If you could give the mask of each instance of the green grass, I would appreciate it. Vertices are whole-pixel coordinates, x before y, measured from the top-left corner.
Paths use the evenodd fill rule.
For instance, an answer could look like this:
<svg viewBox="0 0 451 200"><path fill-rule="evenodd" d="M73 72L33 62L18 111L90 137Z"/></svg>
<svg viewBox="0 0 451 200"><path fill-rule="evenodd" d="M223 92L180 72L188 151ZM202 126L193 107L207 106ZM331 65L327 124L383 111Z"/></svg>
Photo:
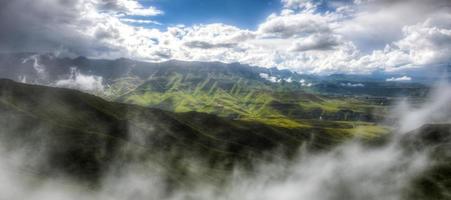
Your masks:
<svg viewBox="0 0 451 200"><path fill-rule="evenodd" d="M377 117L384 114L384 107L360 100L349 98L340 98L316 95L302 90L270 85L259 81L237 77L221 75L221 76L210 75L202 77L190 73L183 75L176 72L169 76L159 77L153 77L133 91L117 99L118 101L150 107L154 107L181 113L193 111L212 114L233 119L242 119L248 121L256 121L270 125L289 128L298 127L310 127L335 129L328 121L362 121L353 115L372 115L372 113L380 113ZM369 131L368 135L373 135L383 132L381 127L374 125L361 127L353 126L338 130L356 134L362 131ZM317 121L313 126L308 120L318 120L323 117L323 121Z"/></svg>

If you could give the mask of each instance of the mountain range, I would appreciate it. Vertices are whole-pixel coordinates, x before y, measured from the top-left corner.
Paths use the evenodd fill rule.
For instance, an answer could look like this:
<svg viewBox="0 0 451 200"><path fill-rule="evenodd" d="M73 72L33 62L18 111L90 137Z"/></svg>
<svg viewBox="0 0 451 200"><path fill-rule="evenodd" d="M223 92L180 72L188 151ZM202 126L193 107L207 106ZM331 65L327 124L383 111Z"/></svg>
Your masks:
<svg viewBox="0 0 451 200"><path fill-rule="evenodd" d="M235 63L171 61L156 63L143 62L123 58L114 60L89 59L84 57L70 58L60 57L50 54L16 53L18 54L0 54L0 77L31 84L78 89L112 101L160 109L177 113L196 112L212 114L230 119L263 123L268 125L289 128L317 128L345 134L354 134L364 132L371 137L388 131L378 123L384 118L392 102L401 97L408 97L412 99L420 99L428 94L429 85L420 82L410 81L403 82L387 81L380 76L350 75L335 74L327 76L310 75L272 68L263 68Z"/></svg>
<svg viewBox="0 0 451 200"><path fill-rule="evenodd" d="M2 145L15 150L25 147L37 158L46 157L38 163L28 163L24 170L30 170L41 176L54 177L64 173L77 181L95 186L104 174L111 170L115 163L148 163L152 169L164 174L169 184L177 186L207 179L216 183L221 182L235 167L252 168L254 162L275 156L286 159L295 156L299 147L314 151L322 151L342 142L351 135L333 134L320 128L306 128L302 127L290 128L266 125L262 123L222 118L214 115L194 112L174 113L156 109L106 101L98 97L73 90L23 84L4 79L0 83L0 129Z"/></svg>
<svg viewBox="0 0 451 200"><path fill-rule="evenodd" d="M0 135L3 146L10 151L24 150L36 158L40 158L38 162L29 161L25 166L16 166L33 177L57 177L63 175L79 183L88 184L92 188L100 187L99 182L106 173L119 169L125 164L137 163L145 167L146 172L163 174L169 191L179 188L187 188L200 182L220 185L238 167L251 173L257 163L270 160L291 159L295 157L300 149L304 152L323 152L347 141L352 136L327 131L323 128L305 127L281 127L253 121L225 118L206 113L192 112L175 113L158 109L107 101L89 94L69 89L24 84L2 79L0 83ZM449 153L450 125L430 124L408 133L401 141L406 158L420 151L430 152L434 160L434 164L412 182L414 190L410 190L405 194L411 199L446 199L447 193L451 187L449 183L450 161ZM366 141L371 149L383 145L390 135L380 136Z"/></svg>
<svg viewBox="0 0 451 200"><path fill-rule="evenodd" d="M410 165L424 153L429 160L425 168L407 182L408 188L402 189L404 199L445 199L449 197L451 162L449 151L450 133L450 124L426 124L407 133L400 133L396 127L398 103L402 98L415 108L430 103L427 96L434 95L429 82L401 74L374 75L347 75L343 74L321 75L304 74L273 68L263 68L236 63L171 61L156 63L144 62L121 58L114 60L60 57L50 54L18 53L13 54L0 54L0 92L0 153L4 154L18 170L37 180L64 177L80 185L101 190L107 177L123 173L126 168L138 168L141 176L153 176L157 173L164 191L193 190L200 185L209 185L215 188L230 187L231 178L240 173L251 178L266 163L284 163L289 167L306 165L313 158L326 155L328 161L337 156L345 160L381 151L389 159L400 160L389 164L393 169L383 171L384 175L397 172L398 168ZM357 141L364 148L353 155L352 144ZM344 184L342 189L333 188L341 195L350 197ZM27 157L27 162L17 164L16 157ZM355 160L345 165L355 167L359 162ZM374 163L385 162L380 155ZM24 152L22 156L13 156L18 152ZM322 169L327 163L315 166Z"/></svg>

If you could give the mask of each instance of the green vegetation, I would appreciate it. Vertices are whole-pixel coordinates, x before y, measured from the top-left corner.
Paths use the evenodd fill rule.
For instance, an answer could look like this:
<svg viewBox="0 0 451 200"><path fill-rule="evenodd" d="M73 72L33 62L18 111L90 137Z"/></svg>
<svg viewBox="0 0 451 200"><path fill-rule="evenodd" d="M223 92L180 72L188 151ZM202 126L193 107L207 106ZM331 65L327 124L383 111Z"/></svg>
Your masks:
<svg viewBox="0 0 451 200"><path fill-rule="evenodd" d="M0 144L8 153L17 151L29 153L32 159L19 169L43 179L58 177L72 178L95 190L106 173L119 172L124 168L135 165L146 175L159 174L167 187L168 192L179 187L187 188L212 184L220 189L223 184L237 168L244 173L254 173L254 167L267 162L290 166L291 162L304 155L313 157L321 153L332 154L341 162L341 155L328 150L356 136L364 142L365 148L382 148L391 137L389 129L378 124L389 108L389 100L378 95L396 96L400 90L421 98L425 90L416 86L388 83L365 83L365 87L348 88L339 86L341 79L323 82L318 80L311 88L299 82L308 76L279 70L254 68L237 64L205 63L172 61L161 63L142 63L124 59L114 61L79 58L74 60L67 59L68 66L80 66L84 73L93 73L104 78L107 92L99 94L111 101L74 90L28 85L0 79ZM401 162L410 159L409 155L426 152L431 154L430 167L413 180L405 199L448 199L451 186L450 125L427 125L400 137ZM276 83L260 77L259 72L278 78ZM405 169L406 163L390 169L396 171ZM59 62L54 68L64 71ZM360 162L358 157L345 162ZM52 74L57 78L65 72ZM374 97L367 97L370 92Z"/></svg>
<svg viewBox="0 0 451 200"><path fill-rule="evenodd" d="M403 95L407 96L422 97L427 93L428 87L418 83L387 82L384 77L365 75L350 75L338 74L327 76L321 76L297 73L292 71L273 68L263 68L237 63L203 62L192 62L172 60L157 63L143 62L123 58L114 60L92 59L83 57L73 58L63 58L41 55L39 59L50 73L44 79L36 74L31 62L24 63L21 61L35 54L14 54L10 55L0 55L0 59L9 64L2 67L2 77L17 80L25 74L28 82L45 85L52 85L62 78L68 78L74 70L84 75L89 76L101 77L106 92L95 94L112 101L135 104L148 107L157 108L180 113L193 111L212 114L231 119L240 119L248 121L257 121L272 125L284 127L322 127L317 125L313 126L308 120L332 121L336 123L349 122L369 122L368 129L375 125L385 114L385 106L391 103L393 98ZM355 126L346 130L354 133Z"/></svg>
<svg viewBox="0 0 451 200"><path fill-rule="evenodd" d="M360 130L367 129L372 131L371 135L376 135L386 133L386 129L379 127L374 123L381 119L385 110L383 106L359 99L353 98L344 98L316 95L309 92L307 88L289 82L273 83L260 78L245 78L233 75L225 75L221 73L209 73L205 74L189 73L182 74L175 72L159 76L151 76L146 82L130 92L117 98L117 101L182 113L193 111L212 114L232 119L238 119L246 121L255 121L274 126L289 128L321 128L336 132L360 133ZM367 122L348 125L350 121L357 122ZM334 122L332 126L325 122Z"/></svg>
<svg viewBox="0 0 451 200"><path fill-rule="evenodd" d="M342 142L352 135L310 126L293 126L285 125L280 127L281 119L268 123L259 123L259 120L232 120L209 114L194 112L174 113L161 110L105 101L95 96L72 90L21 84L6 80L0 80L0 140L11 148L27 146L31 152L35 152L35 157L46 156L52 167L28 166L38 173L49 176L65 173L78 180L95 185L99 179L114 164L111 162L124 163L135 162L144 163L150 172L154 170L163 171L170 183L180 186L189 181L220 181L237 166L247 169L251 169L255 161L270 155L289 158L295 155L301 145L312 151L324 150ZM273 123L279 126L267 125Z"/></svg>

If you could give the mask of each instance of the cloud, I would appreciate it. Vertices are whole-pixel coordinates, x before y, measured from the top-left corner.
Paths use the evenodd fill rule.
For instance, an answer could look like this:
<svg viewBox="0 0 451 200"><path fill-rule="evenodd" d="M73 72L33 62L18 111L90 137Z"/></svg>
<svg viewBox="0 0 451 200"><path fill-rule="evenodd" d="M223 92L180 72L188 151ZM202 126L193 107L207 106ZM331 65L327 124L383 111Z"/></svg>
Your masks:
<svg viewBox="0 0 451 200"><path fill-rule="evenodd" d="M165 13L151 6L144 6L136 0L77 0L71 1L49 0L36 0L31 2L23 0L10 1L0 0L0 25L3 31L0 32L0 51L52 52L57 51L64 54L103 58L128 57L141 60L158 61L173 59L192 61L208 61L237 62L265 67L276 67L306 73L317 73L321 74L340 73L365 74L375 71L394 71L414 67L448 63L451 59L451 44L450 40L451 24L451 8L446 0L421 1L417 0L395 1L357 1L349 3L297 0L282 0L283 9L269 16L253 30L243 29L238 27L220 23L210 24L199 24L191 26L180 25L168 26L165 30L142 27L142 24L159 24L149 17ZM326 13L323 8L329 9Z"/></svg>
<svg viewBox="0 0 451 200"><path fill-rule="evenodd" d="M103 2L95 0L77 0L71 1L49 0L38 0L31 2L23 0L11 1L6 1L2 0L0 3L0 25L3 31L0 34L0 51L17 51L34 52L53 52L57 50L61 52L73 55L81 55L95 57L114 57L125 56L133 54L137 57L140 55L133 52L139 52L141 45L150 44L149 37L152 31L128 25L120 21L120 18L108 12L99 10Z"/></svg>
<svg viewBox="0 0 451 200"><path fill-rule="evenodd" d="M420 127L424 124L439 123L451 123L451 104L448 102L451 102L451 87L450 83L445 80L440 80L435 86L421 105L413 105L405 101L400 102L392 111L393 112L389 115L394 117L396 122L397 129L404 133L416 129Z"/></svg>
<svg viewBox="0 0 451 200"><path fill-rule="evenodd" d="M406 26L410 26L421 22L427 19L441 14L450 12L450 2L446 0L432 0L428 1L414 0L397 0L393 1L387 0L376 0L378 1L364 0L352 7L352 11L348 12L349 20L344 20L336 30L346 38L353 41L360 48L370 53L374 48L384 48L385 45L402 38L403 34L402 29ZM379 34L382 30L384 34Z"/></svg>
<svg viewBox="0 0 451 200"><path fill-rule="evenodd" d="M323 34L314 34L304 38L300 39L296 41L290 49L292 51L300 51L319 50L331 50L340 44L339 43L338 38L331 35Z"/></svg>
<svg viewBox="0 0 451 200"><path fill-rule="evenodd" d="M284 8L296 9L300 9L313 10L316 8L316 4L309 0L283 0L281 1L282 3Z"/></svg>
<svg viewBox="0 0 451 200"><path fill-rule="evenodd" d="M76 89L84 91L91 92L100 93L104 91L103 80L103 78L99 76L87 75L81 73L74 68L72 68L70 77L68 79L64 79L56 81L54 85L58 87L62 87L67 88Z"/></svg>
<svg viewBox="0 0 451 200"><path fill-rule="evenodd" d="M401 77L396 77L398 78L393 77L386 79L386 81L391 82L396 82L407 81L411 81L412 79L412 78L407 76L403 76Z"/></svg>
<svg viewBox="0 0 451 200"><path fill-rule="evenodd" d="M120 16L124 15L139 16L151 16L160 15L164 13L163 11L159 10L156 8L151 6L149 7L145 7L137 1L135 0L97 0L99 9L102 11L112 12Z"/></svg>
<svg viewBox="0 0 451 200"><path fill-rule="evenodd" d="M202 42L211 44L234 44L241 43L254 38L255 34L247 30L242 30L236 27L223 24L210 24L208 25L199 25L191 27L183 28L181 31L179 28L179 31L184 33L183 38L179 38L189 43L191 42L196 43ZM219 46L225 46L221 45Z"/></svg>
<svg viewBox="0 0 451 200"><path fill-rule="evenodd" d="M311 87L312 85L312 83L308 83L305 79L301 79L299 82L301 83L301 86L306 87Z"/></svg>
<svg viewBox="0 0 451 200"><path fill-rule="evenodd" d="M430 18L421 23L410 26L406 26L402 29L405 37L395 43L400 50L409 54L412 63L417 64L426 64L448 62L451 58L451 30L449 22L451 19L451 13L437 18Z"/></svg>
<svg viewBox="0 0 451 200"><path fill-rule="evenodd" d="M41 78L45 78L47 76L46 71L46 70L45 66L41 64L39 60L39 56L37 55L33 55L23 60L22 63L32 62L33 64L33 68L36 72L40 79ZM24 81L25 83L26 77L22 77Z"/></svg>
<svg viewBox="0 0 451 200"><path fill-rule="evenodd" d="M267 36L287 38L292 37L307 36L311 34L318 33L326 33L331 31L328 23L328 19L321 15L303 12L298 14L278 15L279 16L274 15L270 16L266 21L259 25L257 32L258 32L263 36Z"/></svg>
<svg viewBox="0 0 451 200"><path fill-rule="evenodd" d="M274 76L272 76L268 74L264 73L260 73L259 76L262 78L274 83L279 82L280 82L281 79L278 78Z"/></svg>
<svg viewBox="0 0 451 200"><path fill-rule="evenodd" d="M31 2L22 0L14 1L8 1L2 0L0 3L0 25L3 29L0 33L0 50L3 51L9 50L16 51L50 51L57 48L61 45L73 42L74 46L81 46L86 45L86 39L81 35L75 33L68 25L80 17L79 10L75 8L80 2L76 0L74 1L65 1L49 0L47 1L39 0ZM80 41L78 43L74 42L76 40Z"/></svg>

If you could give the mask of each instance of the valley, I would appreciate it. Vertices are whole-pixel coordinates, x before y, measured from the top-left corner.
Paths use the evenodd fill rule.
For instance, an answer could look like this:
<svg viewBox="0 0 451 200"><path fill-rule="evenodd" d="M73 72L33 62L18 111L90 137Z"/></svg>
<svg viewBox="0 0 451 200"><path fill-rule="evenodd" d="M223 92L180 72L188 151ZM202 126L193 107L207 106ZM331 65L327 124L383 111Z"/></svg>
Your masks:
<svg viewBox="0 0 451 200"><path fill-rule="evenodd" d="M451 200L451 0L125 0L0 0L0 200Z"/></svg>
<svg viewBox="0 0 451 200"><path fill-rule="evenodd" d="M296 170L311 170L308 165L317 163L316 158L326 157L328 161L336 153L345 159L353 159L357 156L370 156L367 165L384 163L383 157L373 157L389 150L388 159L407 159L401 162L393 162L394 170L405 165L413 165L415 160L421 159L418 154L429 151L434 164L412 181L410 189L399 188L407 199L445 199L450 186L448 176L450 158L447 153L449 149L449 124L427 124L398 140L393 132L381 135L377 130L371 133L372 128L365 124L359 127L366 127L361 131L372 136L358 139L362 143L361 150L354 152L349 141L355 140L360 133L351 134L348 127L342 127L345 122L338 123L330 120L315 121L304 119L308 126L289 126L246 119L234 119L201 112L171 112L158 109L107 101L95 96L74 90L24 84L2 79L0 83L0 129L1 153L10 152L10 156L3 157L2 163L9 163L30 179L53 181L64 175L65 179L82 188L101 192L92 194L89 190L84 193L94 199L115 187L124 187L118 182L104 182L113 178L126 179L137 176L148 177L141 180L144 187L149 187L150 181L158 177L159 185L160 198L170 198L175 194L203 198L201 194L195 192L209 184L208 190L220 187L230 188L231 193L227 194L220 192L216 195L234 196L243 194L235 190L247 184L261 184L254 178L267 176L260 173L282 173L279 168L269 172L261 172L261 167L267 163L288 162L291 175L304 172ZM378 170L361 168L357 163L345 164L362 171L372 177L374 172L387 173L385 167ZM303 184L303 179L296 180L282 184ZM21 157L27 158L32 155L35 159L24 161L16 160ZM245 182L235 180L236 173L240 174L241 179L246 177ZM338 189L329 192L336 195L344 191ZM28 152L29 155L16 156L18 152ZM349 121L348 125L368 122ZM389 144L396 144L396 151L391 149ZM276 187L279 182L269 179L277 185L264 187ZM326 166L315 166L320 170ZM120 195L133 195L133 193L124 193ZM299 169L290 167L299 165Z"/></svg>
<svg viewBox="0 0 451 200"><path fill-rule="evenodd" d="M4 54L3 59L3 68L8 72L3 74L3 78L11 78L18 81L24 80L28 83L77 89L114 101L154 108L180 113L192 111L211 114L231 119L238 119L246 121L255 121L269 125L290 128L317 128L342 134L359 134L363 137L370 137L387 133L387 128L380 123L392 104L400 97L391 95L385 96L374 96L379 91L383 91L390 87L395 93L404 94L400 92L410 90L416 92L404 93L408 96L421 98L427 94L427 87L422 85L392 83L386 83L375 80L359 83L373 86L353 91L344 83L361 80L355 77L348 79L338 79L337 76L323 77L295 73L285 70L269 69L236 64L171 61L160 63L148 63L124 59L112 60L95 60L79 57L74 59L66 58L57 58L51 55L15 54ZM34 70L38 65L45 69L41 72ZM9 66L18 66L13 69Z"/></svg>

